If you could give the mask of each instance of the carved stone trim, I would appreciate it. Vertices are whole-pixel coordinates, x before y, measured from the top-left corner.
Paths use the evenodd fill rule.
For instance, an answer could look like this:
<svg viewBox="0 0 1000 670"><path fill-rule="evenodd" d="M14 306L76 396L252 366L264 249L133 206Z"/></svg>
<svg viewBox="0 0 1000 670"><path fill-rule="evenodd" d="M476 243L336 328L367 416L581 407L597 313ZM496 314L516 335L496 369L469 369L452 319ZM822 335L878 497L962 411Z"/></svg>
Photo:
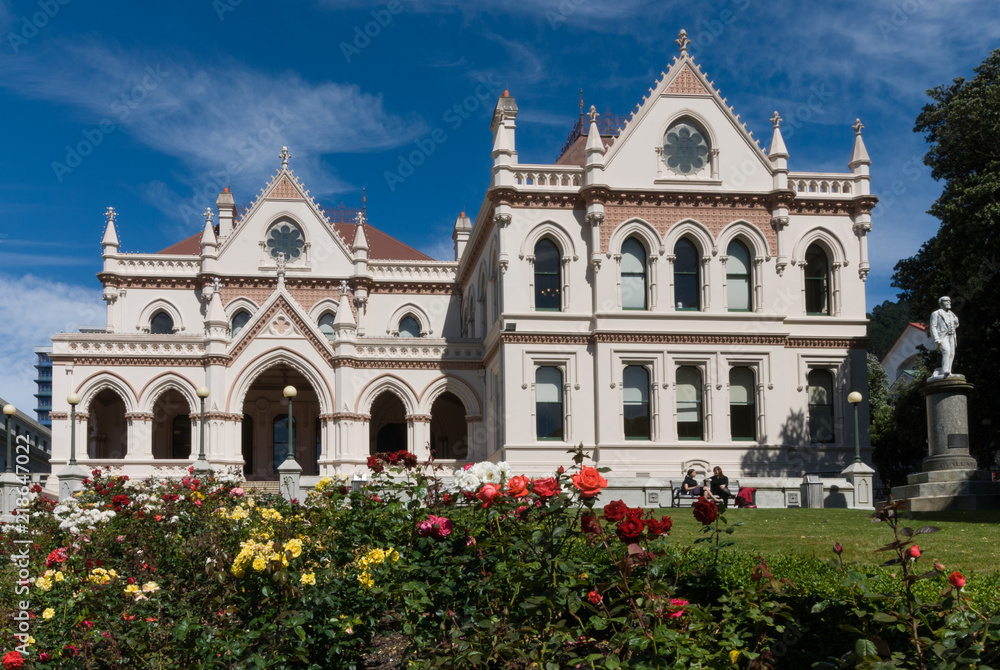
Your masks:
<svg viewBox="0 0 1000 670"><path fill-rule="evenodd" d="M331 364L333 368L352 368L356 369L391 370L473 370L480 369L483 365L478 361L417 360L361 360L346 357L334 359Z"/></svg>
<svg viewBox="0 0 1000 670"><path fill-rule="evenodd" d="M460 295L461 291L456 283L452 282L431 283L427 282L386 282L374 281L371 287L371 293L388 294L444 295Z"/></svg>
<svg viewBox="0 0 1000 670"><path fill-rule="evenodd" d="M406 415L405 418L408 422L419 423L431 423L432 419L431 415L413 414L409 415Z"/></svg>
<svg viewBox="0 0 1000 670"><path fill-rule="evenodd" d="M585 345L589 344L592 336L586 335L552 334L512 333L503 333L500 338L502 344L558 344Z"/></svg>
<svg viewBox="0 0 1000 670"><path fill-rule="evenodd" d="M173 367L200 367L204 365L203 357L193 358L137 357L121 356L74 356L56 355L50 357L62 364L85 366L94 366L107 367L118 366Z"/></svg>
<svg viewBox="0 0 1000 670"><path fill-rule="evenodd" d="M49 412L49 418L54 421L69 421L69 413L59 412ZM78 419L80 414L78 411L77 415Z"/></svg>
<svg viewBox="0 0 1000 670"><path fill-rule="evenodd" d="M125 413L124 417L131 420L135 421L139 421L152 422L154 419L154 413L138 412L132 412L130 413Z"/></svg>
<svg viewBox="0 0 1000 670"><path fill-rule="evenodd" d="M477 423L483 420L483 415L466 415L466 423Z"/></svg>
<svg viewBox="0 0 1000 670"><path fill-rule="evenodd" d="M593 335L591 339L595 343L632 344L686 344L731 346L736 345L777 346L785 346L788 338L784 335L760 334L736 334L658 333L628 333L598 333Z"/></svg>
<svg viewBox="0 0 1000 670"><path fill-rule="evenodd" d="M328 416L333 421L351 421L370 422L371 417L369 415L345 412L340 412L322 416Z"/></svg>
<svg viewBox="0 0 1000 670"><path fill-rule="evenodd" d="M869 338L865 337L845 338L798 337L789 337L786 346L790 348L838 348L861 349L867 349L869 342Z"/></svg>

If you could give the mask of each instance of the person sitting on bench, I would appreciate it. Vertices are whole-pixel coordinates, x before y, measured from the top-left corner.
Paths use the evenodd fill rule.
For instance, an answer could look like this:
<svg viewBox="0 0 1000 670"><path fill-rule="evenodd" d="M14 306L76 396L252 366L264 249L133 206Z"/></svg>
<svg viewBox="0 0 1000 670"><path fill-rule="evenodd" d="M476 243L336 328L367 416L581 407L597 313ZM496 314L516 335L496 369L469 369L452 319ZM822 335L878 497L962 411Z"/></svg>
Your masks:
<svg viewBox="0 0 1000 670"><path fill-rule="evenodd" d="M722 499L727 505L729 500L733 495L729 489L729 480L723 473L721 467L717 466L713 470L713 476L710 480L710 491L713 498Z"/></svg>
<svg viewBox="0 0 1000 670"><path fill-rule="evenodd" d="M694 476L696 472L693 468L687 471L686 475L681 487L682 494L697 497L701 495L703 487L699 485Z"/></svg>

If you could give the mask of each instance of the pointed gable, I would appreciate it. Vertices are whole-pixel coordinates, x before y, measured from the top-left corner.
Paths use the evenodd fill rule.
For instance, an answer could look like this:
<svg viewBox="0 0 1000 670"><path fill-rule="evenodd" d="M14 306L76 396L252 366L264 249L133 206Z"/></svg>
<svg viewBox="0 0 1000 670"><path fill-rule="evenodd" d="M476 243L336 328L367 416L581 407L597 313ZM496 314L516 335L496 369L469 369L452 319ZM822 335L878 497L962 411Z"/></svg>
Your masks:
<svg viewBox="0 0 1000 670"><path fill-rule="evenodd" d="M673 95L711 95L692 70L690 66L685 63L681 70L666 89L665 93Z"/></svg>

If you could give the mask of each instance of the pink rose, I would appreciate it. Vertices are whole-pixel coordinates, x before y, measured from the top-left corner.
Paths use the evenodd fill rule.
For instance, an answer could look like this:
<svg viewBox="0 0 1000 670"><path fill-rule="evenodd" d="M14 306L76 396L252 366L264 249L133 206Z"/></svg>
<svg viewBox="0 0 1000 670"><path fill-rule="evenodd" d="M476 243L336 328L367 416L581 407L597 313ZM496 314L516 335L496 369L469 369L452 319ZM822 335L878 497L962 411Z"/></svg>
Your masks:
<svg viewBox="0 0 1000 670"><path fill-rule="evenodd" d="M484 503L483 506L485 508L489 506L503 495L501 490L497 485L490 483L485 483L479 490L475 496Z"/></svg>

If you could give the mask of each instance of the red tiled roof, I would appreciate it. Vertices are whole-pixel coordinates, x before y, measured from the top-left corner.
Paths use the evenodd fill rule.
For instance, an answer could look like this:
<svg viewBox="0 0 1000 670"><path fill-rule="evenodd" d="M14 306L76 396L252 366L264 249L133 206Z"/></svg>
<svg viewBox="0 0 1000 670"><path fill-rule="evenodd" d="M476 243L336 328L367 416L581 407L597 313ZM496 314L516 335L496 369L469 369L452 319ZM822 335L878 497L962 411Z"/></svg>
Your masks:
<svg viewBox="0 0 1000 670"><path fill-rule="evenodd" d="M913 322L909 322L908 326L909 325L914 327L922 331L926 332L928 327L927 323Z"/></svg>
<svg viewBox="0 0 1000 670"><path fill-rule="evenodd" d="M367 223L365 227L369 249L369 260L430 261L435 260ZM201 251L200 241L203 233L198 233L158 252L160 254L183 255L200 255ZM333 224L337 233L350 250L353 243L355 232L355 223L344 222Z"/></svg>

